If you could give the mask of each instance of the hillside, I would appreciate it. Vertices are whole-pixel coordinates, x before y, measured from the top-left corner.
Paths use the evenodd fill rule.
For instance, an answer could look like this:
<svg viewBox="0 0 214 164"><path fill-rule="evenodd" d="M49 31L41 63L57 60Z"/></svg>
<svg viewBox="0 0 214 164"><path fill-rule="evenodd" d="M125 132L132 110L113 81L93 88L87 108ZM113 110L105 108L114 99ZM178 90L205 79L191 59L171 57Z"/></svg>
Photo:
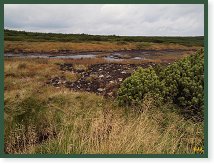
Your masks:
<svg viewBox="0 0 214 164"><path fill-rule="evenodd" d="M20 31L8 30L4 30L4 37L5 41L18 41L39 42L44 42L48 41L55 42L88 42L95 41L116 42L142 42L163 43L167 44L171 43L174 43L189 46L203 46L204 38L203 36L191 37L157 37L137 36L126 36L106 35L98 35L78 34L70 34L50 33L46 33L30 32Z"/></svg>

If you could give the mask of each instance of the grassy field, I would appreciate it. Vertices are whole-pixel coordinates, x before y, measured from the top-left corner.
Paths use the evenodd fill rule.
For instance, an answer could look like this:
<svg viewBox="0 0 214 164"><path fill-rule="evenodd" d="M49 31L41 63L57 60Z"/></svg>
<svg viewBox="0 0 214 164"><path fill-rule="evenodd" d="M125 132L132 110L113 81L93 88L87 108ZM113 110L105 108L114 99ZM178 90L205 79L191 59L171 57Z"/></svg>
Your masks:
<svg viewBox="0 0 214 164"><path fill-rule="evenodd" d="M88 42L84 43L62 42L29 42L23 41L25 42L19 41L5 41L4 46L5 52L12 52L17 53L21 52L28 53L57 53L69 51L76 52L87 52L91 51L110 52L126 50L142 50L140 49L147 50L162 50L167 49L182 50L197 49L201 47L195 46L189 47L177 44L168 44L150 43L144 44L146 43L141 43L137 42L133 43L130 42L126 44L120 44L108 42Z"/></svg>
<svg viewBox="0 0 214 164"><path fill-rule="evenodd" d="M199 121L198 122L185 118L180 112L182 109L173 103L167 102L157 105L157 99L149 95L145 96L140 106L121 107L113 97L109 98L90 92L72 90L64 86L55 87L47 83L51 78L63 76L69 81L74 81L80 78L81 73L76 73L84 69L85 72L91 64L110 63L101 57L93 58L94 59L57 59L5 58L4 65L4 102L5 106L4 115L4 119L5 153L16 154L192 154L197 153L193 149L203 147L204 141L204 123ZM166 60L167 65L177 60L182 59L198 49L203 48L203 37L140 37L117 36L113 35L109 36L104 36L81 34L55 34L35 33L19 31L4 30L5 36L4 48L5 52L18 53L54 53L87 52L91 51L102 52L110 52L128 50L184 50L184 53L180 55L164 55L146 60L126 60L115 63L126 64L136 64L155 65L162 62L162 59ZM78 71L61 70L59 64L71 63L73 68ZM100 67L92 73L92 75L99 77ZM110 72L115 68L111 67ZM117 80L120 78L115 75Z"/></svg>
<svg viewBox="0 0 214 164"><path fill-rule="evenodd" d="M5 109L4 117L5 125L5 153L28 153L33 154L37 153L64 154L104 154L125 153L142 154L190 154L195 153L193 148L203 146L204 135L203 128L203 122L194 122L186 119L178 113L179 108L171 103L162 104L156 107L154 98L149 96L145 97L140 107L119 107L113 99L107 99L92 93L82 92L75 92L65 88L57 88L46 84L47 80L54 76L64 74L55 63L63 63L63 60L33 59L5 59L5 91L4 95ZM76 79L77 77L68 72L64 72L66 78Z"/></svg>
<svg viewBox="0 0 214 164"><path fill-rule="evenodd" d="M57 53L70 51L75 52L85 52L92 51L109 52L125 50L155 50L172 49L177 50L181 49L182 50L197 49L203 47L203 37L147 37L115 36L103 36L80 34L61 34L41 33L23 32L17 31L5 30L4 40L5 38L4 48L5 52L22 53ZM96 39L100 37L102 39Z"/></svg>

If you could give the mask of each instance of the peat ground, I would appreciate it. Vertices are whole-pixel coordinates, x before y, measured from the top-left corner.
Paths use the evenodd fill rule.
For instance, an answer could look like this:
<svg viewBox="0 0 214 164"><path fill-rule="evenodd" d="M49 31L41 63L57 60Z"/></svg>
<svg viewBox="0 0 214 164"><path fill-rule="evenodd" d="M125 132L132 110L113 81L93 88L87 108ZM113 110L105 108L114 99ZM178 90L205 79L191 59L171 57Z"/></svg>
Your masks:
<svg viewBox="0 0 214 164"><path fill-rule="evenodd" d="M95 64L91 65L86 69L75 69L74 65L70 63L65 63L61 64L58 64L61 71L63 71L62 76L52 77L54 78L49 79L47 83L52 85L56 87L60 87L65 86L63 87L69 88L76 91L83 91L92 92L103 95L109 97L115 97L118 89L121 83L135 71L138 67L142 67L145 68L151 66L156 66L156 64L154 63L132 64L125 64L111 63ZM79 77L76 81L71 81L64 76L63 73L66 73L65 72L78 75ZM167 65L166 62L165 64L161 64L163 65Z"/></svg>

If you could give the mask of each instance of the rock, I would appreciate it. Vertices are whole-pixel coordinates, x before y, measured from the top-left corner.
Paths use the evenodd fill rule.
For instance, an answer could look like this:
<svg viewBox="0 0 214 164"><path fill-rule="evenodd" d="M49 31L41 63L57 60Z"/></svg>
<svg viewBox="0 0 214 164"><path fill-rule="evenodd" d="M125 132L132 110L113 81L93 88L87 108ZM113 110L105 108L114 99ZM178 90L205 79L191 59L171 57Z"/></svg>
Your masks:
<svg viewBox="0 0 214 164"><path fill-rule="evenodd" d="M106 89L102 88L99 88L97 90L100 92L102 92Z"/></svg>
<svg viewBox="0 0 214 164"><path fill-rule="evenodd" d="M118 78L118 81L121 82L123 81L123 78Z"/></svg>
<svg viewBox="0 0 214 164"><path fill-rule="evenodd" d="M113 94L113 92L111 92L107 93L108 96L112 96Z"/></svg>
<svg viewBox="0 0 214 164"><path fill-rule="evenodd" d="M78 71L79 78L77 80L73 81L67 81L64 74L62 72L62 76L56 77L52 76L50 80L49 78L48 84L51 84L56 87L62 87L64 86L71 89L78 90L86 91L90 92L94 92L100 95L102 94L110 97L114 97L120 83L126 78L130 76L133 71L137 69L138 65L130 64L126 65L122 64L107 63L101 64L96 64L89 66L87 70L82 71L74 69L72 64L66 63L67 64L62 64L61 63L60 68L63 72L63 70L75 73L75 75ZM148 64L147 63L146 65L142 67L148 66ZM154 63L149 63L152 64Z"/></svg>

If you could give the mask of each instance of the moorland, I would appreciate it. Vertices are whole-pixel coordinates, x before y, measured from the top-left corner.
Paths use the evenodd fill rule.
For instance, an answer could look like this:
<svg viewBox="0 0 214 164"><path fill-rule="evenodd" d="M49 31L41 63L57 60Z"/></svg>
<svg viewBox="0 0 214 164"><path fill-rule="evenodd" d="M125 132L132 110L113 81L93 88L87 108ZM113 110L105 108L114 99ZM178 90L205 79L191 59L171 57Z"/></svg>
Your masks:
<svg viewBox="0 0 214 164"><path fill-rule="evenodd" d="M203 116L204 108L203 97L204 80L203 37L159 37L100 35L39 33L22 31L4 30L4 49L5 53L4 64L4 123L5 153L17 154L195 154L195 148L203 148L204 142L204 121Z"/></svg>

